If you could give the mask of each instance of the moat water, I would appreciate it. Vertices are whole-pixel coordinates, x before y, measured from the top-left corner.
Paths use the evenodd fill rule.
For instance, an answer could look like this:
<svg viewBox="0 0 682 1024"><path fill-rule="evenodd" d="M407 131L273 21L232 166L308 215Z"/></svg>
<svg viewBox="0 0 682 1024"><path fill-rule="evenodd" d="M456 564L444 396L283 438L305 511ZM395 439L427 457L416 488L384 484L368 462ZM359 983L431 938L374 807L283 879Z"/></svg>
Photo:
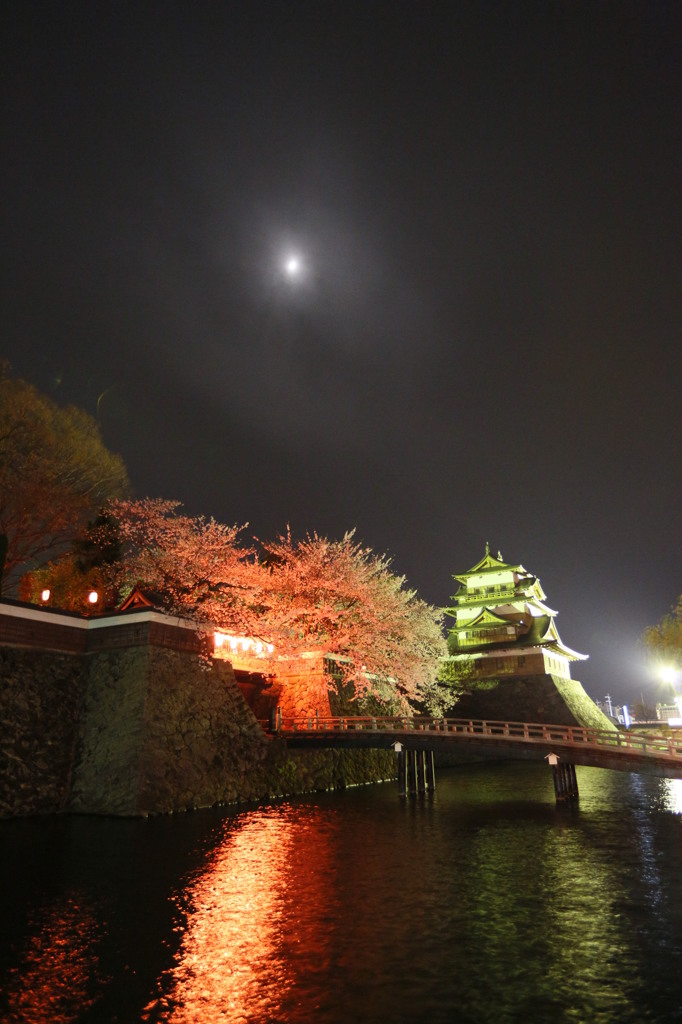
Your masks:
<svg viewBox="0 0 682 1024"><path fill-rule="evenodd" d="M581 795L578 806L555 807L550 771L541 765L507 763L441 771L435 796L402 802L393 783L261 807L142 820L56 818L1 823L0 1021L40 1024L75 1022L256 1022L336 1024L343 1022L526 1022L610 1024L682 1021L682 782L577 768Z"/></svg>

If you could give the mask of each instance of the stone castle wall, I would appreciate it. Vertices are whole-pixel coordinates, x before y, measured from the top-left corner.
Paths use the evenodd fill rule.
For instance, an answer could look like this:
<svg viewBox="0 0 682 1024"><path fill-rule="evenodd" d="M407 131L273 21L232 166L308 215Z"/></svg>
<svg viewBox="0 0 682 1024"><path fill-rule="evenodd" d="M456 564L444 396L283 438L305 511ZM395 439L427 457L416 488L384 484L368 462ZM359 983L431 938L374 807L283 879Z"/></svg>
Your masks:
<svg viewBox="0 0 682 1024"><path fill-rule="evenodd" d="M461 696L453 712L453 717L514 722L527 722L574 725L614 731L615 726L597 707L585 691L579 681L549 674L524 677L517 676L488 681Z"/></svg>
<svg viewBox="0 0 682 1024"><path fill-rule="evenodd" d="M306 655L296 658L275 658L266 661L236 652L236 654L220 651L215 662L226 660L233 664L239 686L247 701L260 719L267 721L271 708L280 707L283 718L302 717L314 717L316 713L323 717L331 715L330 702L330 687L332 681L326 669L326 662L323 655Z"/></svg>
<svg viewBox="0 0 682 1024"><path fill-rule="evenodd" d="M326 671L323 656L317 656L313 658L292 659L289 663L278 664L276 678L280 685L279 704L284 719L291 717L314 717L317 712L322 718L331 714L329 689L331 681Z"/></svg>
<svg viewBox="0 0 682 1024"><path fill-rule="evenodd" d="M0 815L5 817L63 811L68 808L72 771L77 741L81 659L74 655L17 648L0 648Z"/></svg>
<svg viewBox="0 0 682 1024"><path fill-rule="evenodd" d="M244 698L229 662L208 663L192 652L143 644L77 655L17 647L0 648L0 817L69 811L113 815L146 815L337 788L394 777L394 754L377 751L288 752L283 741L267 736Z"/></svg>

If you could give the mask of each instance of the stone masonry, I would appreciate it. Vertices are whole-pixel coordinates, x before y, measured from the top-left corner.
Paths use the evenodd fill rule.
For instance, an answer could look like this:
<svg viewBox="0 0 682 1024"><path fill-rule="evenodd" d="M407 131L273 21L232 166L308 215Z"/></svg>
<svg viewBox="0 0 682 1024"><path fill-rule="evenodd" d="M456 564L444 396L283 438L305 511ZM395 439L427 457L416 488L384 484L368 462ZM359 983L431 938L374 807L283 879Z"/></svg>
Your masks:
<svg viewBox="0 0 682 1024"><path fill-rule="evenodd" d="M16 604L5 617L0 602L0 817L62 812L120 815L148 815L336 788L376 781L394 776L393 754L379 751L288 752L283 742L266 734L239 687L230 661L208 659L198 643L177 623L166 624L158 613L112 621L108 646L106 624L100 621L92 634L83 631L83 624L51 612L42 619L31 607L24 622ZM320 665L311 663L276 686L272 695L294 694L300 685L305 713L312 710L326 685Z"/></svg>

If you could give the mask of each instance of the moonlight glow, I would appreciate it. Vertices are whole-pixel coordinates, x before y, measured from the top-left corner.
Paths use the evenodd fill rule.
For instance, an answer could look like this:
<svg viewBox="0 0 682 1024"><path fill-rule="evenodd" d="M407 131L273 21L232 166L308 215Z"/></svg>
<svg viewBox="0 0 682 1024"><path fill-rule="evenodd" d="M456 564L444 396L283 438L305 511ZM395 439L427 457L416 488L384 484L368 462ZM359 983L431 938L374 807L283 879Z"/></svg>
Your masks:
<svg viewBox="0 0 682 1024"><path fill-rule="evenodd" d="M295 279L300 278L303 268L301 258L296 254L291 254L285 258L283 266L286 276L291 279Z"/></svg>

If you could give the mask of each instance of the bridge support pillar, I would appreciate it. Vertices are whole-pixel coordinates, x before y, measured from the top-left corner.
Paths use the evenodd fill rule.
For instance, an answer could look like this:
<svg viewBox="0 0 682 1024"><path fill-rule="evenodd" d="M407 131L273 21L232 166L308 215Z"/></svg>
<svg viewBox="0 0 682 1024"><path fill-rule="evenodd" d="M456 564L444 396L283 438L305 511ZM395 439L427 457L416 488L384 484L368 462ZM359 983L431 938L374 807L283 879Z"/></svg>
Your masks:
<svg viewBox="0 0 682 1024"><path fill-rule="evenodd" d="M407 783L408 795L413 796L417 795L418 781L417 765L416 752L413 750L405 752L407 753Z"/></svg>
<svg viewBox="0 0 682 1024"><path fill-rule="evenodd" d="M416 774L416 786L418 794L424 794L426 790L425 761L425 755L423 750L419 750L415 752L416 756L415 760Z"/></svg>
<svg viewBox="0 0 682 1024"><path fill-rule="evenodd" d="M571 763L566 766L569 774L570 796L574 798L579 798L579 793L575 765Z"/></svg>
<svg viewBox="0 0 682 1024"><path fill-rule="evenodd" d="M578 798L579 794L575 766L569 763L562 763L560 762L552 766L556 802L561 802Z"/></svg>
<svg viewBox="0 0 682 1024"><path fill-rule="evenodd" d="M398 780L399 796L403 797L407 797L407 752L403 749L401 749L398 754Z"/></svg>
<svg viewBox="0 0 682 1024"><path fill-rule="evenodd" d="M433 751L418 751L402 749L398 754L398 787L400 796L413 796L435 791L435 771Z"/></svg>
<svg viewBox="0 0 682 1024"><path fill-rule="evenodd" d="M425 760L426 782L426 792L435 792L435 770L434 753L432 749L424 752Z"/></svg>

